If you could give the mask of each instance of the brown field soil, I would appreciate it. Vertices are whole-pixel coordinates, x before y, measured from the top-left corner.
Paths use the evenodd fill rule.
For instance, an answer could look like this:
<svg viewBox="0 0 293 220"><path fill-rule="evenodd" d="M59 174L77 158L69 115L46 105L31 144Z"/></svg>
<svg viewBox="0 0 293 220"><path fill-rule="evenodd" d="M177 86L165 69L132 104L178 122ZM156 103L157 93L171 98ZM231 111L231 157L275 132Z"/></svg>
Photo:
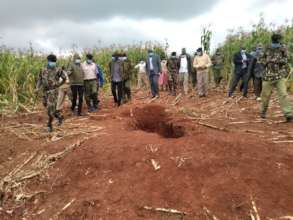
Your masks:
<svg viewBox="0 0 293 220"><path fill-rule="evenodd" d="M71 116L70 112L66 112L66 119L63 125L52 134L48 135L46 131L46 115L40 107L40 112L21 114L14 116L2 116L0 131L0 219L31 220L120 220L137 220L141 219L154 220L246 220L289 219L293 214L293 123L285 123L276 98L273 98L267 120L263 120L258 117L259 104L253 98L245 99L238 98L227 99L223 90L212 90L207 98L201 99L196 96L188 96L176 98L162 92L160 99L151 101L146 92L135 92L133 101L119 108L115 107L110 96L105 95L101 97L102 103L101 109L96 113L80 117Z"/></svg>

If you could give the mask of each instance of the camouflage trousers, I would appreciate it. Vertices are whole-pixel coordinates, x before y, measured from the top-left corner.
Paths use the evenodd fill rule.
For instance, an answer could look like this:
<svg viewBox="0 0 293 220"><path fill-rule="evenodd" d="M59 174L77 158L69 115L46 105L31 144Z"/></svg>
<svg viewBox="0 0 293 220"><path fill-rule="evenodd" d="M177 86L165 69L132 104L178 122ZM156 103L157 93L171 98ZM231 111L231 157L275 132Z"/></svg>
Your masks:
<svg viewBox="0 0 293 220"><path fill-rule="evenodd" d="M123 91L122 95L123 99L123 103L127 103L125 102L131 101L131 80L129 79L125 80L123 82Z"/></svg>
<svg viewBox="0 0 293 220"><path fill-rule="evenodd" d="M214 81L216 86L218 87L220 84L223 78L222 74L222 70L217 68L214 68L213 71Z"/></svg>
<svg viewBox="0 0 293 220"><path fill-rule="evenodd" d="M54 117L61 120L62 116L60 112L61 111L57 111L57 103L58 93L58 89L54 89L56 90L50 90L46 92L46 98L48 119L48 127L52 127L52 124Z"/></svg>
<svg viewBox="0 0 293 220"><path fill-rule="evenodd" d="M169 77L168 82L169 90L170 94L175 95L176 95L177 86L178 82L178 73L169 73Z"/></svg>
<svg viewBox="0 0 293 220"><path fill-rule="evenodd" d="M272 94L273 89L276 88L279 101L282 111L285 117L288 117L293 115L292 108L291 104L289 100L287 91L286 80L284 79L279 79L281 80L269 81L263 81L263 85L261 97L262 101L261 108L261 114L266 114L269 104L270 98Z"/></svg>

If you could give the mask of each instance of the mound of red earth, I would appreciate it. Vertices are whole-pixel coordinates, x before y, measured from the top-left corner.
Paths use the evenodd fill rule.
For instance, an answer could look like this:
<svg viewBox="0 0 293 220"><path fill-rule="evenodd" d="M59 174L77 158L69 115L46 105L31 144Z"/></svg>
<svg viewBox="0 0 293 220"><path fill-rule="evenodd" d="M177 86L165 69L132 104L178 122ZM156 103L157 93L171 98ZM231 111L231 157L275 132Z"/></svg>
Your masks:
<svg viewBox="0 0 293 220"><path fill-rule="evenodd" d="M22 203L18 204L7 203L1 204L0 219L12 219L43 220L53 219L80 220L88 219L101 220L180 220L243 220L258 219L250 217L259 215L260 219L271 219L278 220L285 216L293 216L293 150L286 145L276 145L262 138L252 135L231 131L225 132L203 127L175 112L165 111L166 106L154 105L148 105L137 108L133 104L116 110L110 106L96 114L103 114L103 120L84 119L77 122L77 126L82 123L89 125L96 124L104 127L103 133L92 136L80 146L50 167L43 175L29 180L26 186L22 186L23 193L41 192ZM24 150L58 152L70 143L71 139L45 145L38 145L33 141L22 141L4 132L0 137L0 157L4 158L22 154ZM184 134L179 138L166 138L160 131L162 124L169 133L176 126L184 128ZM7 173L3 167L9 166L2 160L1 178ZM129 129L129 120L134 122L136 129ZM18 161L10 160L9 165L18 165ZM174 213L170 210L178 210L179 214ZM121 118L121 111L130 113L124 114ZM165 208L166 212L157 208ZM15 153L10 155L10 149Z"/></svg>
<svg viewBox="0 0 293 220"><path fill-rule="evenodd" d="M148 105L142 108L135 108L133 111L133 123L135 128L148 132L152 132L157 133L163 137L168 138L179 138L184 136L185 132L184 127L182 126L176 125L172 120L170 116L166 111L165 108L159 105Z"/></svg>

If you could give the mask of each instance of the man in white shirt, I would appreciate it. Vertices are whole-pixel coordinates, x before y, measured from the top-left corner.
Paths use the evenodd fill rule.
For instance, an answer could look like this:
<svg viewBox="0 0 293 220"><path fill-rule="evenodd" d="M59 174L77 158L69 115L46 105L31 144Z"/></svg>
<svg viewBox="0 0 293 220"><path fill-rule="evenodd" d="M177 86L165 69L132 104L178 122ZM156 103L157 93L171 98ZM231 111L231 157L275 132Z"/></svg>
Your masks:
<svg viewBox="0 0 293 220"><path fill-rule="evenodd" d="M83 72L84 78L85 98L86 102L88 106L88 111L91 112L95 112L98 108L98 99L97 80L97 74L96 76L97 70L97 66L93 61L93 55L91 54L87 54L86 56L86 60L81 66Z"/></svg>
<svg viewBox="0 0 293 220"><path fill-rule="evenodd" d="M138 75L137 79L138 77L137 89L140 90L142 86L143 83L145 87L148 87L148 82L146 70L146 63L142 58L140 62L140 63L135 66L135 69L138 69Z"/></svg>
<svg viewBox="0 0 293 220"><path fill-rule="evenodd" d="M190 55L186 53L186 49L184 48L183 47L181 56L179 58L179 85L181 89L182 94L188 95L188 89L189 75L191 72L191 59Z"/></svg>

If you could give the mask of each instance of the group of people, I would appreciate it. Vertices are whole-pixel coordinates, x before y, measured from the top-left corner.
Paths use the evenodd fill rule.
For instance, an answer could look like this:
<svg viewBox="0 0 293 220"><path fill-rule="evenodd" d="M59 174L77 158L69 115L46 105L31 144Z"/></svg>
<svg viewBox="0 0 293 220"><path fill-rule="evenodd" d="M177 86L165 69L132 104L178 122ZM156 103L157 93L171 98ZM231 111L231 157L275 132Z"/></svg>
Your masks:
<svg viewBox="0 0 293 220"><path fill-rule="evenodd" d="M269 106L269 102L274 88L276 88L280 106L287 122L293 121L293 113L292 106L288 97L287 88L287 79L290 74L289 58L287 46L282 43L282 35L279 33L274 33L271 38L271 45L264 48L262 44L258 44L251 53L247 53L245 47L242 47L240 51L234 55L234 65L235 67L233 79L228 94L229 97L233 97L233 94L240 80L242 80L242 83L240 87L243 97L247 97L248 93L248 86L251 79L253 80L254 92L257 100L261 102L260 118L266 119L266 114Z"/></svg>
<svg viewBox="0 0 293 220"><path fill-rule="evenodd" d="M149 86L151 90L152 98L158 98L160 89L169 91L170 95L174 95L175 96L179 93L186 95L189 93L190 81L194 89L197 80L198 89L199 97L206 97L208 90L208 75L209 69L213 64L208 54L204 53L202 48L199 48L194 59L187 53L185 48L183 48L181 53L178 57L176 52L172 52L169 58L161 60L161 57L153 52L153 50L148 50L148 55L146 60L141 59L140 63L135 66L136 69L138 69L138 78L137 88L141 90L142 84L147 87Z"/></svg>
<svg viewBox="0 0 293 220"><path fill-rule="evenodd" d="M109 63L109 78L111 85L111 89L115 105L119 106L131 100L131 78L133 69L137 69L137 89L146 88L150 87L152 98L158 98L160 93L160 88L168 90L170 95L176 96L179 93L187 95L189 91L189 82L191 81L194 88L196 83L199 97L205 97L208 95L209 75L209 70L212 66L215 85L220 86L223 76L224 58L219 49L216 52L212 58L199 47L193 59L183 47L182 52L178 57L176 52L172 52L169 58L161 60L160 56L150 49L146 59L142 59L137 65L133 67L126 53L122 52L116 52L112 55L112 59ZM104 84L103 72L99 65L95 63L92 54L87 54L85 62L81 62L80 55L75 54L71 63L67 68L57 68L57 58L54 54L47 57L48 63L46 68L40 72L37 83L37 93L42 87L44 94L44 104L47 108L48 114L48 131L53 132L52 122L54 117L57 117L58 126L62 124L63 118L61 113L66 95L70 87L71 95L71 109L74 114L81 116L83 107L83 98L85 98L89 113L97 111L99 103L98 95L99 87ZM257 100L261 101L261 106L260 117L265 118L273 88L277 89L278 96L281 107L287 122L293 121L293 111L288 97L286 83L286 76L290 71L288 67L288 56L287 47L281 43L282 37L280 34L272 34L272 44L265 48L259 43L250 54L242 47L240 52L236 53L233 60L235 66L233 78L227 95L232 98L236 88L240 81L242 82L240 88L244 97L247 97L249 81L253 78L254 92Z"/></svg>
<svg viewBox="0 0 293 220"><path fill-rule="evenodd" d="M92 53L86 55L86 60L82 63L79 55L75 54L72 61L68 67L68 68L63 67L61 68L57 67L57 57L52 54L47 57L48 64L46 68L40 72L37 80L36 89L38 95L41 89L43 93L43 105L47 108L48 118L48 131L52 133L53 129L52 124L54 117L57 119L59 127L61 125L63 120L62 111L64 104L66 95L70 94L71 104L72 102L71 109L73 113L79 116L82 116L83 100L85 98L89 113L90 112L95 112L98 108L99 101L98 96L99 87L103 85L104 81L103 77L103 73L99 65L94 62Z"/></svg>

